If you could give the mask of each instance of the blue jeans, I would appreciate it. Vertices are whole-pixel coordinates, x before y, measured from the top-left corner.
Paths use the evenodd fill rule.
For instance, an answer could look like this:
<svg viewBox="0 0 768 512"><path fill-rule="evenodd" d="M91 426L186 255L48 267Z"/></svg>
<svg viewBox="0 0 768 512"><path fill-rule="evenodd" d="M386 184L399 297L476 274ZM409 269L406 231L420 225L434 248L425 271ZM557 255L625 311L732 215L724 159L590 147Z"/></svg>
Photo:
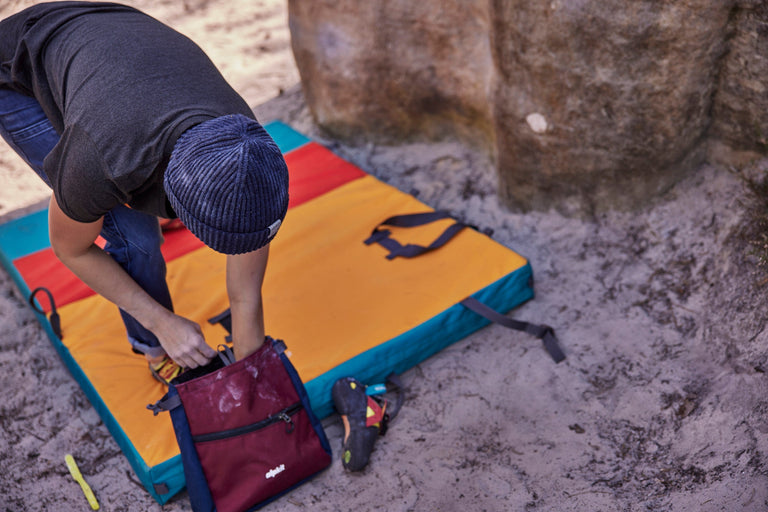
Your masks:
<svg viewBox="0 0 768 512"><path fill-rule="evenodd" d="M163 237L156 217L119 205L105 215L101 235L107 242L105 250L149 295L166 308L173 310L172 303L166 280L166 265L160 250ZM50 187L49 182L43 170L43 160L59 141L59 137L37 101L31 97L0 87L0 135ZM155 335L124 311L120 310L130 343L136 351L155 357L164 353Z"/></svg>

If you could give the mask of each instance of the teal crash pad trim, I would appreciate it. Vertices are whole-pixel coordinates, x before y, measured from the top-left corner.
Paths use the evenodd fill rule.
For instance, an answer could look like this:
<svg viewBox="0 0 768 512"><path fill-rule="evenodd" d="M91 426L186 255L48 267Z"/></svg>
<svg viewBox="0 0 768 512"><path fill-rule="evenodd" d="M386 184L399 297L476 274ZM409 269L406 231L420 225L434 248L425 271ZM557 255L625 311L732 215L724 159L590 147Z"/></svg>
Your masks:
<svg viewBox="0 0 768 512"><path fill-rule="evenodd" d="M312 141L311 139L296 131L285 123L278 121L273 121L263 126L275 141L282 153L287 153L304 145Z"/></svg>
<svg viewBox="0 0 768 512"><path fill-rule="evenodd" d="M48 232L48 209L43 209L0 225L0 248L11 262L18 258L31 254L43 249L50 247Z"/></svg>
<svg viewBox="0 0 768 512"><path fill-rule="evenodd" d="M163 504L184 487L183 474L179 485L179 478L171 478L179 470L162 468L162 476L170 482L168 493L161 495L155 492L154 484L159 482L152 480L151 470L140 456L117 421L68 349L53 331L48 318L44 315L35 311L34 313L47 335L51 343L68 370L80 387L119 446L142 483L155 500ZM23 297L28 298L31 292L13 263L4 245L0 245L0 261L18 287ZM41 222L38 214L31 214L30 217L35 217L36 221Z"/></svg>

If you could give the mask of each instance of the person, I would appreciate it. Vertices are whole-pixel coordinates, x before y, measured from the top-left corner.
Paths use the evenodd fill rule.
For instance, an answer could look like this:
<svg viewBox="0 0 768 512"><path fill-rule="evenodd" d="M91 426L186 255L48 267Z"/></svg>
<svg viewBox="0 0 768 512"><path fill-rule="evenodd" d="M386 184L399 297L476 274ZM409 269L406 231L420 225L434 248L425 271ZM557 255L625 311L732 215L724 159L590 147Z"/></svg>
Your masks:
<svg viewBox="0 0 768 512"><path fill-rule="evenodd" d="M119 307L133 350L145 354L152 374L166 383L185 369L205 364L216 352L206 343L199 324L175 314L165 277L166 269L160 249L163 239L159 218L177 218L207 246L226 255L226 287L230 304L235 357L241 359L260 347L265 337L261 289L269 253L269 245L284 220L288 203L288 171L282 154L243 99L230 86L201 49L188 38L133 7L112 3L68 1L38 4L0 21L0 134L53 190L49 205L49 230L51 245L57 257L86 284ZM103 249L95 243L99 234L107 241Z"/></svg>

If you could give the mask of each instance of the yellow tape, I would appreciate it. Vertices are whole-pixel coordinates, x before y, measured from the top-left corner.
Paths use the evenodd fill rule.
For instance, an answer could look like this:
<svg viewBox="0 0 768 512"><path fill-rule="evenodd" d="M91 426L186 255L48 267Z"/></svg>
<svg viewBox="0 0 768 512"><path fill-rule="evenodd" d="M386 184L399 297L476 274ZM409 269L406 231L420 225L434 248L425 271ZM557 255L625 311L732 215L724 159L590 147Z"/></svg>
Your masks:
<svg viewBox="0 0 768 512"><path fill-rule="evenodd" d="M99 509L99 504L94 495L90 487L84 479L72 455L67 453L65 456L65 461L71 474L76 482L80 485L93 511Z"/></svg>

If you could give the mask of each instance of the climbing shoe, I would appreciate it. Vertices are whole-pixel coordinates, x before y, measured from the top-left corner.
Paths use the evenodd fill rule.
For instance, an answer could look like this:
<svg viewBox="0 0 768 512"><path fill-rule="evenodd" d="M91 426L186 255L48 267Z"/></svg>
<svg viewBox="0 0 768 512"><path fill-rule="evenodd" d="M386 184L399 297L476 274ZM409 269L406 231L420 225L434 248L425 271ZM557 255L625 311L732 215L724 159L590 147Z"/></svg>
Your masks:
<svg viewBox="0 0 768 512"><path fill-rule="evenodd" d="M366 394L366 386L350 376L336 381L332 389L332 396L335 407L342 419L344 427L344 435L341 458L344 468L349 471L360 471L367 465L377 437L386 433L388 418L386 400L376 399Z"/></svg>
<svg viewBox="0 0 768 512"><path fill-rule="evenodd" d="M149 363L149 368L153 377L160 382L167 385L171 381L183 372L184 369L169 357L166 354L163 359L156 363Z"/></svg>

